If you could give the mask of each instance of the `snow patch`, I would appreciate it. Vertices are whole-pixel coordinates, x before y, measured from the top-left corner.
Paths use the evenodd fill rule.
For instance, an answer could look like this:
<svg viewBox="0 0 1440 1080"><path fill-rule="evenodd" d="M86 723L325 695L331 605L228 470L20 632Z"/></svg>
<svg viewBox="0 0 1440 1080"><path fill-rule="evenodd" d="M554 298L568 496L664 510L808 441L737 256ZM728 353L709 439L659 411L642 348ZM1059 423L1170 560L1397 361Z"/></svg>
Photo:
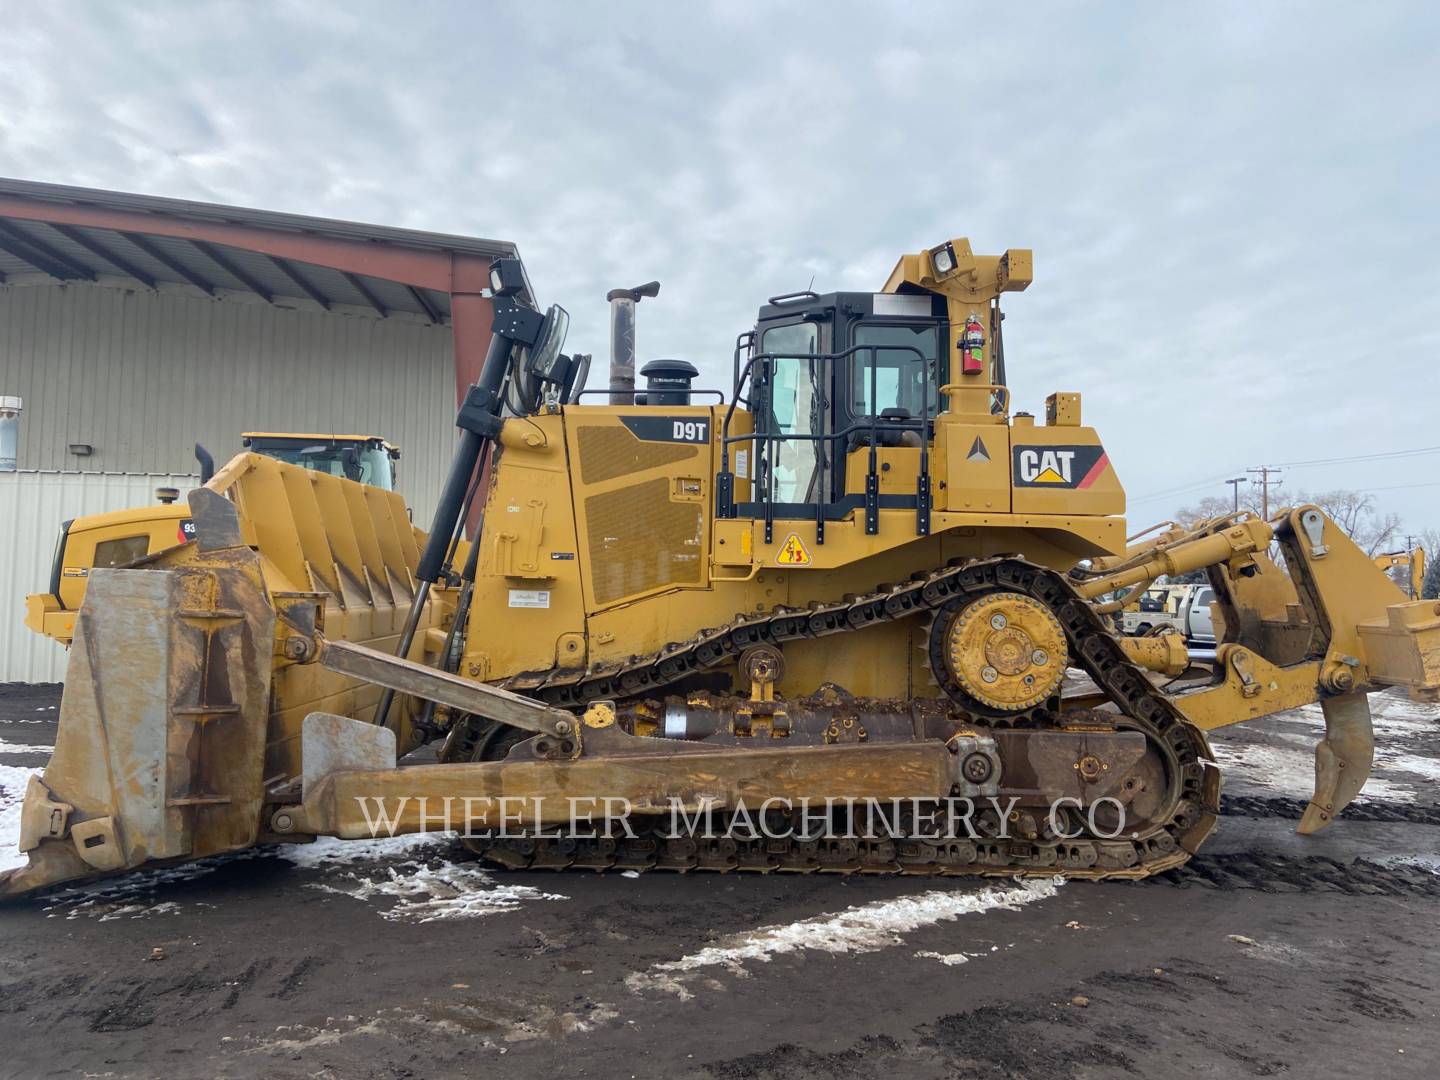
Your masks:
<svg viewBox="0 0 1440 1080"><path fill-rule="evenodd" d="M336 867L409 855L397 863L351 872L333 873L310 887L364 901L392 898L397 902L379 913L387 920L424 923L514 911L527 902L542 900L569 900L567 896L520 885L499 884L475 862L449 862L432 850L448 837L442 834L418 834L368 841L329 840L285 851L286 858L308 867Z"/></svg>
<svg viewBox="0 0 1440 1080"><path fill-rule="evenodd" d="M1433 800L1437 794L1429 785L1440 780L1440 707L1410 701L1403 691L1392 690L1369 696L1376 750L1371 775L1356 802L1391 801L1412 803ZM1267 730L1264 743L1235 740L1219 734L1212 741L1215 758L1225 771L1255 785L1299 797L1309 797L1314 787L1314 747L1325 735L1324 711L1317 702L1275 716L1280 730Z"/></svg>
<svg viewBox="0 0 1440 1080"><path fill-rule="evenodd" d="M19 851L20 821L21 807L29 778L39 774L42 770L38 768L27 768L0 764L0 872L27 865L27 856Z"/></svg>
<svg viewBox="0 0 1440 1080"><path fill-rule="evenodd" d="M178 914L181 910L179 904L174 902L162 902L154 904L136 903L120 904L108 903L97 900L89 900L70 908L64 915L68 921L84 916L96 918L101 922L113 921L123 919L135 919L161 914Z"/></svg>
<svg viewBox="0 0 1440 1080"><path fill-rule="evenodd" d="M15 743L0 739L0 754L53 754L54 746Z"/></svg>
<svg viewBox="0 0 1440 1080"><path fill-rule="evenodd" d="M1375 767L1421 776L1430 781L1440 782L1440 760L1407 752L1403 748L1381 745L1381 736L1377 732L1377 742L1375 754Z"/></svg>
<svg viewBox="0 0 1440 1080"><path fill-rule="evenodd" d="M427 1000L418 1008L400 1007L384 1010L364 1022L354 1015L326 1017L323 1025L291 1024L277 1026L273 1038L245 1036L239 1038L252 1043L246 1053L269 1053L293 1056L358 1036L373 1036L409 1043L418 1038L430 1038L439 1033L465 1039L467 1048L482 1047L504 1054L512 1044L588 1033L620 1016L610 1004L594 1002L582 1011L557 1011L552 1006L513 999L474 999L450 1001ZM235 1037L222 1037L223 1043Z"/></svg>
<svg viewBox="0 0 1440 1080"><path fill-rule="evenodd" d="M179 902L157 900L157 891L166 886L194 879L209 873L225 862L253 857L255 852L243 852L165 868L133 871L112 882L66 889L46 897L46 918L80 919L91 918L101 922L180 913L183 909Z"/></svg>
<svg viewBox="0 0 1440 1080"><path fill-rule="evenodd" d="M693 996L685 984L704 968L720 967L737 976L747 976L746 961L768 963L773 956L811 950L835 954L872 952L902 944L904 934L939 922L993 910L1017 910L1020 906L1054 896L1062 879L1021 882L1006 888L989 887L975 891L939 890L866 904L784 925L772 925L728 936L715 945L676 960L652 965L648 970L627 975L626 986L633 992L664 990L685 1000ZM981 955L983 954L924 954L931 958ZM965 961L944 959L951 964Z"/></svg>
<svg viewBox="0 0 1440 1080"><path fill-rule="evenodd" d="M924 959L932 959L947 966L953 966L966 963L973 957L978 957L985 954L970 954L962 952L958 953L944 954L933 951L923 950L914 952L914 957Z"/></svg>
<svg viewBox="0 0 1440 1080"><path fill-rule="evenodd" d="M310 843L284 845L275 852L296 866L307 868L343 866L380 861L391 858L410 856L450 841L450 834L432 833L407 834L364 840L344 840L334 837L321 837Z"/></svg>
<svg viewBox="0 0 1440 1080"><path fill-rule="evenodd" d="M1411 701L1405 691L1393 690L1371 697L1372 717L1377 731L1385 730L1431 737L1440 736L1440 706Z"/></svg>
<svg viewBox="0 0 1440 1080"><path fill-rule="evenodd" d="M1313 794L1315 782L1314 744L1279 747L1254 744L1240 744L1215 740L1212 745L1216 761L1222 768L1222 774L1238 775L1255 785L1300 798L1308 798ZM1415 802L1420 797L1412 785L1371 774L1356 802L1384 801ZM1377 748L1376 765L1387 765L1384 754Z"/></svg>
<svg viewBox="0 0 1440 1080"><path fill-rule="evenodd" d="M1380 858L1381 865L1420 870L1440 877L1440 854L1410 853Z"/></svg>

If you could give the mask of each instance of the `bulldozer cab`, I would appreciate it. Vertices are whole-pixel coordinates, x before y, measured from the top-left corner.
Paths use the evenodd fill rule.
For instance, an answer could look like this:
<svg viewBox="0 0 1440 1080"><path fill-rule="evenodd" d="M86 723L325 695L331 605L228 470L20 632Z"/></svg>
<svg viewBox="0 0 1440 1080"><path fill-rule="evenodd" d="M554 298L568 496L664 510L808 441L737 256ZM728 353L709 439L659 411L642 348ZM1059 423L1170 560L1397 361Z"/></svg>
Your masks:
<svg viewBox="0 0 1440 1080"><path fill-rule="evenodd" d="M749 405L753 416L755 467L751 501L723 503L720 516L816 521L818 529L863 507L869 532L877 525L879 508L917 509L917 534L924 535L930 486L929 453L945 375L945 348L949 328L944 298L933 294L909 295L839 292L822 295L808 292L773 298L761 309L755 332L743 337L737 355L733 399ZM722 469L721 491L731 490Z"/></svg>

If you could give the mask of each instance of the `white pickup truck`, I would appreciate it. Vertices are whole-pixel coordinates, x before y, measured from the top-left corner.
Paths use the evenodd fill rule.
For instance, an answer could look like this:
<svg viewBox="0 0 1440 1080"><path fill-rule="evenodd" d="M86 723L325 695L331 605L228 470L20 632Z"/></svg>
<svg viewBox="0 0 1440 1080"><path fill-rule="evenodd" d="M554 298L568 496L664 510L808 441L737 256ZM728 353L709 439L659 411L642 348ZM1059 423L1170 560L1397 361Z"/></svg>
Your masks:
<svg viewBox="0 0 1440 1080"><path fill-rule="evenodd" d="M1182 605L1181 611L1182 621L1179 628L1185 635L1187 642L1205 645L1213 645L1217 642L1211 605L1215 598L1213 589L1209 584L1196 586L1192 589Z"/></svg>
<svg viewBox="0 0 1440 1080"><path fill-rule="evenodd" d="M1196 587L1192 585L1154 585L1144 591L1135 608L1124 610L1121 614L1121 629L1124 634L1134 636L1146 635L1159 627L1167 626L1182 630L1182 611L1185 599Z"/></svg>
<svg viewBox="0 0 1440 1080"><path fill-rule="evenodd" d="M1136 609L1124 611L1121 616L1122 632L1127 635L1138 636L1146 635L1161 627L1170 627L1184 634L1187 641L1208 645L1216 643L1211 607L1214 597L1213 588L1207 584L1154 586L1143 594Z"/></svg>

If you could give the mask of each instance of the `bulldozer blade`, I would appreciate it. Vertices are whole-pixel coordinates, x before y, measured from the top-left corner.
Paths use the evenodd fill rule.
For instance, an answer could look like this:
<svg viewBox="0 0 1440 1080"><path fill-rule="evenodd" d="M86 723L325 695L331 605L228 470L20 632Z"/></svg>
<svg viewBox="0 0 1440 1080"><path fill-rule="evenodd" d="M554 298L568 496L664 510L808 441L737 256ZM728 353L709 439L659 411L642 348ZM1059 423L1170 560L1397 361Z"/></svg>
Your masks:
<svg viewBox="0 0 1440 1080"><path fill-rule="evenodd" d="M20 845L28 864L0 876L0 897L12 897L72 880L247 847L255 843L259 831L275 615L262 589L257 556L241 545L212 555L206 564L168 570L100 569L91 574L67 669L55 749L41 776L32 778L21 809Z"/></svg>
<svg viewBox="0 0 1440 1080"><path fill-rule="evenodd" d="M131 568L94 570L76 620L54 753L42 774L31 779L21 810L20 846L28 864L0 876L0 899L143 866L194 859L248 847L269 838L264 806L299 790L303 774L345 762L378 768L419 742L406 709L394 710L395 731L361 729L373 715L380 687L311 662L322 628L336 641L392 648L399 628L398 604L412 596L421 535L410 525L400 495L246 453L189 494L195 541L154 554ZM430 604L422 628L435 625L437 604ZM301 759L307 740L315 762ZM347 719L305 719L312 713Z"/></svg>
<svg viewBox="0 0 1440 1080"><path fill-rule="evenodd" d="M1296 830L1301 834L1313 834L1328 825L1359 793L1369 776L1373 761L1374 743L1371 717L1367 695L1357 693L1323 699L1322 707L1326 723L1326 737L1316 746L1316 779L1315 792Z"/></svg>

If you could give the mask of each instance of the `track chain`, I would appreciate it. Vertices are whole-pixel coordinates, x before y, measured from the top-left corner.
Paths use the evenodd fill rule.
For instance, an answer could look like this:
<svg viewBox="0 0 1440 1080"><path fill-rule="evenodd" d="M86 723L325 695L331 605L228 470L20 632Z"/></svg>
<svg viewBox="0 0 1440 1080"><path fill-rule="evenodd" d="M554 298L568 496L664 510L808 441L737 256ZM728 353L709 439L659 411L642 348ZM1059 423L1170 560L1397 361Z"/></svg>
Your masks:
<svg viewBox="0 0 1440 1080"><path fill-rule="evenodd" d="M1144 732L1171 770L1167 814L1137 834L1044 841L997 836L959 837L934 843L895 838L884 831L846 840L740 839L724 835L715 837L648 834L586 838L474 838L466 843L485 858L513 868L869 873L1009 876L1026 875L1138 878L1181 866L1213 827L1218 812L1219 780L1206 739L1124 654L1104 622L1061 574L1013 556L956 563L859 597L742 617L651 654L605 668L535 673L514 677L501 685L557 707L579 709L597 699L627 700L661 693L678 682L734 661L744 649L857 631L879 623L928 614L934 618L995 590L1019 591L1048 605L1065 631L1072 658L1124 714L1123 724ZM1054 724L1039 713L1007 721L1024 727Z"/></svg>

